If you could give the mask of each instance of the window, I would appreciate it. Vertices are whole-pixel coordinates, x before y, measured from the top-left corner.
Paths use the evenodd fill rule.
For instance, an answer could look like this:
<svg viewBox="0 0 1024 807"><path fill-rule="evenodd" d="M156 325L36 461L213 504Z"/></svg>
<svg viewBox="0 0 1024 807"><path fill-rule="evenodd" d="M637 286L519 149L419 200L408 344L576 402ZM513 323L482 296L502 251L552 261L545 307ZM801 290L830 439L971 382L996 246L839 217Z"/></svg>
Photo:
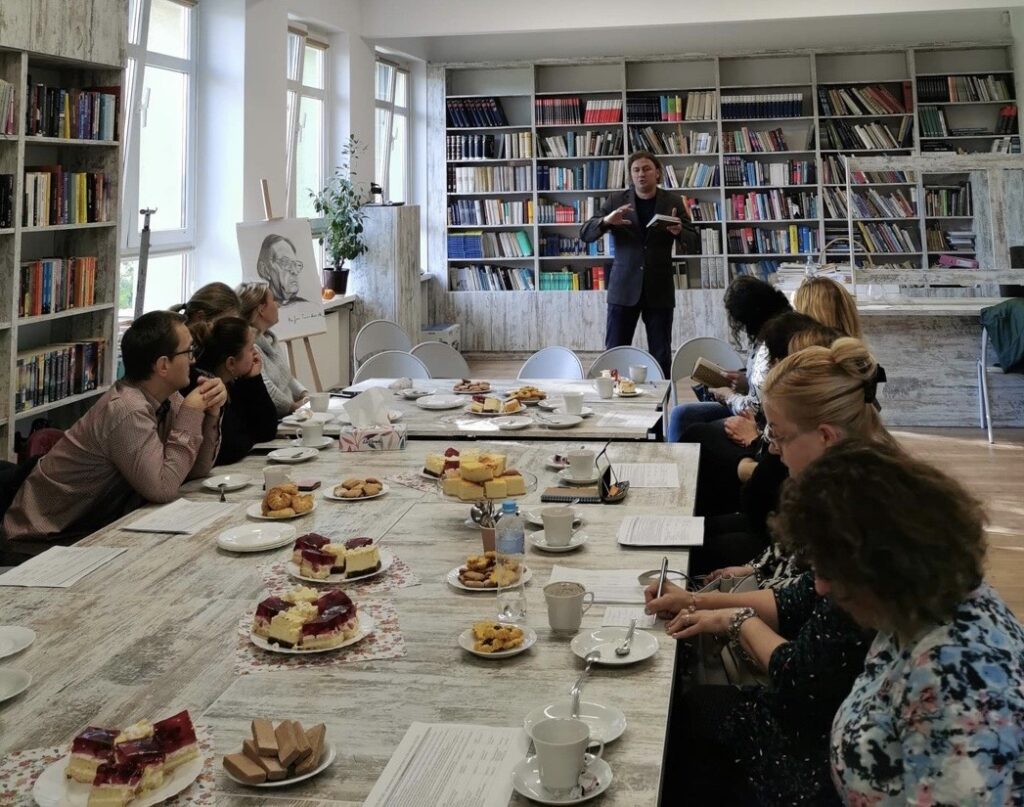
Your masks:
<svg viewBox="0 0 1024 807"><path fill-rule="evenodd" d="M396 64L379 58L376 63L376 153L375 180L382 187L386 201L406 201L408 196L409 114L409 71Z"/></svg>
<svg viewBox="0 0 1024 807"><path fill-rule="evenodd" d="M288 32L288 77L286 107L288 122L287 180L288 184L288 215L295 217L316 217L309 193L321 190L325 181L325 107L326 43L300 26L293 25Z"/></svg>

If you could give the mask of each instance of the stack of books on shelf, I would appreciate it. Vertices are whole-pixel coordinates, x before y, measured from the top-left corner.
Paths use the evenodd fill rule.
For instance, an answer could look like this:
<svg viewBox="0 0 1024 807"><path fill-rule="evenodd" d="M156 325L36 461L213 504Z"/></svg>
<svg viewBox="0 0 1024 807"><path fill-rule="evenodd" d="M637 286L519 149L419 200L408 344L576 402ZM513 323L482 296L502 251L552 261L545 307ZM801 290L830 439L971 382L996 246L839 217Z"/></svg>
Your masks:
<svg viewBox="0 0 1024 807"><path fill-rule="evenodd" d="M730 219L756 221L817 218L817 194L804 192L786 194L777 189L765 192L750 192L743 194L733 194L729 196Z"/></svg>
<svg viewBox="0 0 1024 807"><path fill-rule="evenodd" d="M446 159L450 161L455 160L484 159L528 159L533 157L533 142L531 132L523 132L498 134L450 135L446 136Z"/></svg>
<svg viewBox="0 0 1024 807"><path fill-rule="evenodd" d="M684 117L683 100L682 96L677 95L666 95L631 97L627 99L627 120L643 122L655 121L666 122L682 121Z"/></svg>
<svg viewBox="0 0 1024 807"><path fill-rule="evenodd" d="M542 257L570 257L581 256L614 257L614 243L608 233L593 242L586 243L575 237L547 233L540 236L539 250Z"/></svg>
<svg viewBox="0 0 1024 807"><path fill-rule="evenodd" d="M70 257L66 258L42 258L21 263L18 303L18 317L26 317L45 315L94 304L97 263L97 257Z"/></svg>
<svg viewBox="0 0 1024 807"><path fill-rule="evenodd" d="M535 289L533 270L523 267L514 267L495 265L471 265L473 266L453 267L450 271L450 285L452 291L531 291Z"/></svg>
<svg viewBox="0 0 1024 807"><path fill-rule="evenodd" d="M813 252L818 249L818 227L792 225L784 228L772 229L745 227L728 230L728 250L730 255L787 254L797 254Z"/></svg>
<svg viewBox="0 0 1024 807"><path fill-rule="evenodd" d="M1016 104L1008 104L1000 108L999 115L995 131L996 134L1014 134L1017 130L1017 124L1018 110Z"/></svg>
<svg viewBox="0 0 1024 807"><path fill-rule="evenodd" d="M695 198L688 197L684 195L682 198L691 221L696 222L716 222L721 221L721 205L717 202L706 201Z"/></svg>
<svg viewBox="0 0 1024 807"><path fill-rule="evenodd" d="M743 275L752 275L768 282L772 282L773 278L779 270L780 264L779 260L762 260L756 261L734 262L730 264L734 276Z"/></svg>
<svg viewBox="0 0 1024 807"><path fill-rule="evenodd" d="M483 258L482 232L476 231L461 233L447 233L447 252L449 260L471 260Z"/></svg>
<svg viewBox="0 0 1024 807"><path fill-rule="evenodd" d="M918 102L971 102L1009 100L1012 96L1006 79L1000 76L990 75L975 76L971 75L948 75L950 76L928 77L917 78Z"/></svg>
<svg viewBox="0 0 1024 807"><path fill-rule="evenodd" d="M625 184L625 167L623 162L608 160L593 160L570 167L546 166L537 166L537 190L559 190L563 191L582 190L599 190L611 188L623 188Z"/></svg>
<svg viewBox="0 0 1024 807"><path fill-rule="evenodd" d="M102 376L106 341L101 339L51 345L18 352L16 359L15 384L15 411L20 412L60 400L67 397L96 389L104 383Z"/></svg>
<svg viewBox="0 0 1024 807"><path fill-rule="evenodd" d="M718 149L718 138L716 133L690 130L684 133L681 127L677 127L677 132L658 130L648 127L629 127L630 145L633 150L648 150L655 154L716 154Z"/></svg>
<svg viewBox="0 0 1024 807"><path fill-rule="evenodd" d="M14 174L0 174L0 229L8 229L14 226Z"/></svg>
<svg viewBox="0 0 1024 807"><path fill-rule="evenodd" d="M498 126L508 126L509 124L499 99L495 97L487 98L453 98L446 101L447 124L448 128L482 128Z"/></svg>
<svg viewBox="0 0 1024 807"><path fill-rule="evenodd" d="M786 93L722 96L722 119L781 118L803 116L803 94L799 92Z"/></svg>
<svg viewBox="0 0 1024 807"><path fill-rule="evenodd" d="M865 191L852 193L854 209L854 218L911 218L916 216L916 188L909 188L910 199L907 198L903 189L893 189L884 193L872 188ZM848 214L846 190L842 188L826 187L824 191L825 206L830 218L837 219L846 219Z"/></svg>
<svg viewBox="0 0 1024 807"><path fill-rule="evenodd" d="M831 89L819 88L818 95L820 114L828 116L856 116L902 114L912 107L912 101L910 81L902 81L902 100L897 98L891 89L883 84L837 87Z"/></svg>
<svg viewBox="0 0 1024 807"><path fill-rule="evenodd" d="M61 165L27 167L25 173L23 225L27 227L104 222L109 220L109 211L112 201L107 175L101 172L82 172L68 171Z"/></svg>
<svg viewBox="0 0 1024 807"><path fill-rule="evenodd" d="M678 175L673 165L664 165L662 184L664 188L689 188L716 187L719 183L719 170L717 164L695 163L680 168Z"/></svg>
<svg viewBox="0 0 1024 807"><path fill-rule="evenodd" d="M31 83L30 76L26 109L26 135L46 137L112 141L117 137L117 118L120 87L106 87L87 89L70 89Z"/></svg>
<svg viewBox="0 0 1024 807"><path fill-rule="evenodd" d="M822 122L822 148L838 150L879 150L909 148L912 144L913 130L913 122L909 116L901 120L898 130L895 134L887 125L879 121L874 121L862 124L853 124L839 120L826 120Z"/></svg>
<svg viewBox="0 0 1024 807"><path fill-rule="evenodd" d="M723 145L725 153L744 153L783 152L789 150L783 130L779 128L765 131L757 131L743 126L740 130L723 131Z"/></svg>
<svg viewBox="0 0 1024 807"><path fill-rule="evenodd" d="M448 259L459 260L485 258L514 258L529 257L533 255L533 251L529 236L524 230L510 232L490 232L470 231L463 233L448 233Z"/></svg>
<svg viewBox="0 0 1024 807"><path fill-rule="evenodd" d="M448 204L447 223L455 226L478 225L510 225L531 224L533 220L533 200L505 201L497 199L461 199Z"/></svg>
<svg viewBox="0 0 1024 807"><path fill-rule="evenodd" d="M940 107L923 105L919 107L919 117L922 137L941 137L948 136L950 132L946 122L944 110Z"/></svg>
<svg viewBox="0 0 1024 807"><path fill-rule="evenodd" d="M816 184L816 166L813 160L790 160L786 162L762 162L754 160L745 160L739 157L724 157L725 186L779 186Z"/></svg>
<svg viewBox="0 0 1024 807"><path fill-rule="evenodd" d="M563 201L556 201L542 198L538 200L538 224L558 224L581 223L598 214L608 197L589 197L591 198Z"/></svg>
<svg viewBox="0 0 1024 807"><path fill-rule="evenodd" d="M622 121L622 99L582 99L578 96L553 98L539 98L535 100L535 120L537 125L559 125L617 123Z"/></svg>
<svg viewBox="0 0 1024 807"><path fill-rule="evenodd" d="M447 188L450 193L532 192L532 166L526 165L517 166L447 166Z"/></svg>
<svg viewBox="0 0 1024 807"><path fill-rule="evenodd" d="M860 234L862 243L869 254L886 253L892 254L921 252L916 231L902 226L886 223L867 223L858 220L855 225Z"/></svg>
<svg viewBox="0 0 1024 807"><path fill-rule="evenodd" d="M990 151L994 153L1010 153L1017 154L1021 153L1021 144L1019 135L1014 135L996 139L992 142Z"/></svg>
<svg viewBox="0 0 1024 807"><path fill-rule="evenodd" d="M938 188L925 188L925 216L945 217L960 216L973 216L973 210L970 183L965 182L958 186Z"/></svg>
<svg viewBox="0 0 1024 807"><path fill-rule="evenodd" d="M700 232L701 239L700 280L701 288L725 288L727 281L725 260L721 257L712 257L721 255L721 243L720 232L716 229L702 228Z"/></svg>
<svg viewBox="0 0 1024 807"><path fill-rule="evenodd" d="M11 135L16 134L15 119L15 102L16 90L15 85L0 78L0 134Z"/></svg>
<svg viewBox="0 0 1024 807"><path fill-rule="evenodd" d="M605 268L601 266L587 267L577 270L564 266L557 270L545 270L540 273L540 291L579 291L602 290L606 288L605 282Z"/></svg>
<svg viewBox="0 0 1024 807"><path fill-rule="evenodd" d="M881 171L867 172L855 169L852 173L852 184L879 184L910 183L914 181L906 171ZM842 159L833 155L823 156L823 183L828 184L845 184L846 180L845 168Z"/></svg>
<svg viewBox="0 0 1024 807"><path fill-rule="evenodd" d="M544 137L540 142L542 156L551 157L622 156L622 131L619 129L614 131L588 131L581 133L568 132L564 135Z"/></svg>
<svg viewBox="0 0 1024 807"><path fill-rule="evenodd" d="M943 254L938 256L936 263L933 266L945 268L962 268L975 269L979 268L979 264L978 260L962 255L955 255Z"/></svg>

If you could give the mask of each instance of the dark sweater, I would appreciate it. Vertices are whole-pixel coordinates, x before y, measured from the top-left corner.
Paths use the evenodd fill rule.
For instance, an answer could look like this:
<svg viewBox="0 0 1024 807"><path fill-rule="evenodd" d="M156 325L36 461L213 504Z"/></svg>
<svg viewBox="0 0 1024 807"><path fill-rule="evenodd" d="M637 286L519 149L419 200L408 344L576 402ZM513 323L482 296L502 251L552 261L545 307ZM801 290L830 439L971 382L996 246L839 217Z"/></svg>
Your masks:
<svg viewBox="0 0 1024 807"><path fill-rule="evenodd" d="M223 408L221 426L221 443L214 465L232 464L242 459L252 450L253 444L275 439L278 423L276 408L268 392L261 376L239 378L227 385L228 399ZM192 368L189 387L181 392L184 397L198 384L198 369Z"/></svg>

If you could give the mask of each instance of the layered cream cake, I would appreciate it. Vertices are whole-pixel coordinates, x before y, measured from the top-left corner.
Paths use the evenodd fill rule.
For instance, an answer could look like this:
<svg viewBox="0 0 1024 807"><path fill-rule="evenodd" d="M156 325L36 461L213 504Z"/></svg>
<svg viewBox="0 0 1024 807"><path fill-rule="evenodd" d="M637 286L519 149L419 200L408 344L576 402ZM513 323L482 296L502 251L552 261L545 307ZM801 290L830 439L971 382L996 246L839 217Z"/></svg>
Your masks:
<svg viewBox="0 0 1024 807"><path fill-rule="evenodd" d="M196 734L189 714L186 710L153 724L155 741L165 756L164 773L168 774L180 765L198 757L199 753Z"/></svg>
<svg viewBox="0 0 1024 807"><path fill-rule="evenodd" d="M126 807L138 793L143 776L142 770L134 764L103 763L98 769L94 778L87 803L88 807Z"/></svg>
<svg viewBox="0 0 1024 807"><path fill-rule="evenodd" d="M298 565L301 563L301 551L306 548L313 549L319 549L329 542L330 539L325 536L314 533L310 533L297 538L293 548L292 562Z"/></svg>
<svg viewBox="0 0 1024 807"><path fill-rule="evenodd" d="M265 637L270 641L285 647L310 650L328 648L344 642L357 634L359 629L358 614L349 596L339 589L331 589L322 594L314 601L301 600L287 609L276 613L265 628L261 622L261 613L267 604L275 601L271 607L284 602L283 597L270 598L260 603L253 624L253 632Z"/></svg>
<svg viewBox="0 0 1024 807"><path fill-rule="evenodd" d="M101 764L114 762L114 741L120 733L116 730L94 727L88 727L73 739L69 764L66 770L66 776L82 783L92 783Z"/></svg>
<svg viewBox="0 0 1024 807"><path fill-rule="evenodd" d="M299 572L302 577L317 579L325 579L329 577L337 559L335 555L329 552L305 547L300 554Z"/></svg>
<svg viewBox="0 0 1024 807"><path fill-rule="evenodd" d="M142 776L139 786L140 791L152 790L161 787L164 781L166 755L153 737L120 743L115 746L115 759L118 764L133 764L141 770Z"/></svg>

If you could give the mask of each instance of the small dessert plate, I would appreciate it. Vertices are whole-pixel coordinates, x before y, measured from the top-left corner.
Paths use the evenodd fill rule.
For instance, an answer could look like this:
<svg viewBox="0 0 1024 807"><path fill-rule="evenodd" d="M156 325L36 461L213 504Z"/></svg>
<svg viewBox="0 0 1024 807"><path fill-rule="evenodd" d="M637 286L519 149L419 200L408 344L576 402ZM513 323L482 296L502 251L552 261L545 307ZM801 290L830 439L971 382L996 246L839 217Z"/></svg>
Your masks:
<svg viewBox="0 0 1024 807"><path fill-rule="evenodd" d="M570 466L567 458L562 455L555 454L546 457L545 462L546 467L553 470L561 470Z"/></svg>
<svg viewBox="0 0 1024 807"><path fill-rule="evenodd" d="M6 701L19 695L29 687L32 681L32 677L28 672L14 668L0 669L0 702Z"/></svg>
<svg viewBox="0 0 1024 807"><path fill-rule="evenodd" d="M446 410L459 408L465 405L464 399L458 395L452 394L432 394L416 399L415 405L423 409L430 410Z"/></svg>
<svg viewBox="0 0 1024 807"><path fill-rule="evenodd" d="M582 478L572 475L570 468L565 468L556 474L559 479L567 484L584 486L593 484L599 480L600 476L594 468L592 477Z"/></svg>
<svg viewBox="0 0 1024 807"><path fill-rule="evenodd" d="M268 453L267 458L277 462L293 464L304 462L314 458L320 455L318 449L308 447L297 449L292 448L282 448L274 450Z"/></svg>
<svg viewBox="0 0 1024 807"><path fill-rule="evenodd" d="M543 528L543 521L542 510L537 510L527 510L521 513L525 520L530 524ZM581 512L574 508L573 511L573 529L578 528L583 522L583 517Z"/></svg>
<svg viewBox="0 0 1024 807"><path fill-rule="evenodd" d="M301 439L294 439L289 443L296 448L312 448L317 450L321 450L336 444L336 441L332 438L328 436L323 436L314 444L308 445Z"/></svg>
<svg viewBox="0 0 1024 807"><path fill-rule="evenodd" d="M528 428L533 422L531 418L523 416L506 416L494 419L494 423L500 430L518 430Z"/></svg>
<svg viewBox="0 0 1024 807"><path fill-rule="evenodd" d="M282 423L293 426L301 426L307 423L321 423L325 424L333 421L336 417L338 413L326 412L311 412L308 410L297 410L306 412L305 416L294 413L286 416L282 419Z"/></svg>
<svg viewBox="0 0 1024 807"><path fill-rule="evenodd" d="M408 400L415 400L427 396L431 394L431 390L412 388L409 388L398 391L397 394Z"/></svg>
<svg viewBox="0 0 1024 807"><path fill-rule="evenodd" d="M66 777L65 772L70 760L70 754L45 768L33 787L32 795L38 805L60 805L60 807L86 807L92 788L91 784L77 782ZM150 807L161 803L189 787L201 775L206 759L201 755L174 769L165 779L161 786L137 797L131 801L131 807Z"/></svg>
<svg viewBox="0 0 1024 807"><path fill-rule="evenodd" d="M262 502L258 501L251 504L246 510L246 515L251 518L259 520L276 521L295 519L300 518L309 514L316 510L317 506L317 502L314 497L312 508L308 511L301 513L297 513L293 515L275 516L264 515L262 512Z"/></svg>
<svg viewBox="0 0 1024 807"><path fill-rule="evenodd" d="M579 416L585 418L592 416L595 412L592 408L584 406L581 409ZM552 410L555 414L564 416L568 414L563 406L558 406Z"/></svg>
<svg viewBox="0 0 1024 807"><path fill-rule="evenodd" d="M524 637L522 643L517 647L507 650L489 653L476 650L474 646L474 636L472 628L468 628L459 635L458 644L465 650L475 656L486 659L502 659L511 657L526 651L536 643L537 635L533 628L523 626Z"/></svg>
<svg viewBox="0 0 1024 807"><path fill-rule="evenodd" d="M253 644L261 649L271 652L292 655L312 655L335 651L355 644L373 633L375 629L375 624L372 618L363 611L357 610L359 621L359 632L354 636L334 646L327 648L306 649L308 650L284 647L274 642L250 632L250 639Z"/></svg>
<svg viewBox="0 0 1024 807"><path fill-rule="evenodd" d="M586 753L585 760L585 769L581 777L587 777L593 784L586 792L576 789L566 796L555 796L541 785L539 763L537 756L529 756L516 765L513 771L513 788L521 795L535 802L546 805L575 805L591 800L606 791L613 781L613 775L610 766L601 758Z"/></svg>
<svg viewBox="0 0 1024 807"><path fill-rule="evenodd" d="M242 526L233 528L221 533L216 540L217 546L230 552L242 553L259 552L277 548L287 545L294 539L296 531L293 526L280 524L268 524L259 526Z"/></svg>
<svg viewBox="0 0 1024 807"><path fill-rule="evenodd" d="M548 411L553 411L559 407L559 404L549 399L547 399L539 402L538 404L539 408Z"/></svg>
<svg viewBox="0 0 1024 807"><path fill-rule="evenodd" d="M329 741L323 751L320 763L312 770L304 774L280 780L268 781L258 784L247 783L233 776L230 771L224 770L225 775L236 783L249 787L262 788L273 788L287 786L312 778L322 772L333 763L337 756L336 747Z"/></svg>
<svg viewBox="0 0 1024 807"><path fill-rule="evenodd" d="M552 429L564 429L571 428L580 424L583 420L582 416L575 415L553 414L546 417L540 424Z"/></svg>
<svg viewBox="0 0 1024 807"><path fill-rule="evenodd" d="M225 474L211 477L204 480L202 486L217 492L222 484L225 491L232 491L241 489L252 483L252 479L249 475L234 473L236 474Z"/></svg>
<svg viewBox="0 0 1024 807"><path fill-rule="evenodd" d="M29 647L35 641L36 633L32 629L19 626L6 625L0 627L0 659L17 653Z"/></svg>
<svg viewBox="0 0 1024 807"><path fill-rule="evenodd" d="M635 631L629 653L624 656L617 656L614 649L625 640L628 629L621 627L605 627L578 634L574 637L570 645L573 652L583 660L591 652L597 651L600 656L596 663L612 666L625 666L642 661L655 655L659 648L658 640L648 632L641 630Z"/></svg>
<svg viewBox="0 0 1024 807"><path fill-rule="evenodd" d="M386 547L379 550L381 564L380 568L368 574L352 578L346 578L344 573L334 573L325 578L315 578L302 575L299 565L290 560L286 563L286 570L290 576L303 581L321 584L342 585L357 583L377 577L385 572L393 565L395 558L394 554Z"/></svg>
<svg viewBox="0 0 1024 807"><path fill-rule="evenodd" d="M476 588L464 585L459 578L459 571L462 566L457 566L448 572L446 576L447 583L453 587L461 590L473 593L479 593L486 592L493 593L497 591L496 586L481 588ZM528 582L532 579L532 570L524 564L521 579L524 584Z"/></svg>
<svg viewBox="0 0 1024 807"><path fill-rule="evenodd" d="M637 389L632 392L624 392L616 391L615 394L616 396L626 398L636 397L640 396L644 394L642 390Z"/></svg>
<svg viewBox="0 0 1024 807"><path fill-rule="evenodd" d="M402 419L403 414L400 410L394 409L388 409L387 415L390 422L394 423ZM338 422L343 425L351 425L351 419L347 412L341 409L336 416Z"/></svg>
<svg viewBox="0 0 1024 807"><path fill-rule="evenodd" d="M579 718L589 725L591 741L602 741L606 744L613 742L623 734L627 726L626 718L619 709L593 702L582 701L579 705ZM571 717L572 706L571 698L551 702L530 712L524 720L524 727L528 734L533 726L545 719Z"/></svg>
<svg viewBox="0 0 1024 807"><path fill-rule="evenodd" d="M483 417L492 417L496 418L505 416L505 417L509 416L505 413L500 412L493 412L475 411L471 409L472 404L468 404L463 407L463 411L467 414Z"/></svg>
<svg viewBox="0 0 1024 807"><path fill-rule="evenodd" d="M388 493L390 488L382 483L381 492L371 495L366 495L359 497L344 497L335 495L332 488L328 490L323 494L323 498L334 501L353 503L377 498Z"/></svg>
<svg viewBox="0 0 1024 807"><path fill-rule="evenodd" d="M482 381L480 382L473 382L470 389L460 389L457 385L453 388L452 393L458 395L472 395L487 394L492 391L490 383Z"/></svg>
<svg viewBox="0 0 1024 807"><path fill-rule="evenodd" d="M563 553L572 551L584 545L588 538L587 534L579 530L575 531L571 537L569 544L562 546L553 546L548 543L543 529L529 534L529 540L532 546L541 551L551 553Z"/></svg>

